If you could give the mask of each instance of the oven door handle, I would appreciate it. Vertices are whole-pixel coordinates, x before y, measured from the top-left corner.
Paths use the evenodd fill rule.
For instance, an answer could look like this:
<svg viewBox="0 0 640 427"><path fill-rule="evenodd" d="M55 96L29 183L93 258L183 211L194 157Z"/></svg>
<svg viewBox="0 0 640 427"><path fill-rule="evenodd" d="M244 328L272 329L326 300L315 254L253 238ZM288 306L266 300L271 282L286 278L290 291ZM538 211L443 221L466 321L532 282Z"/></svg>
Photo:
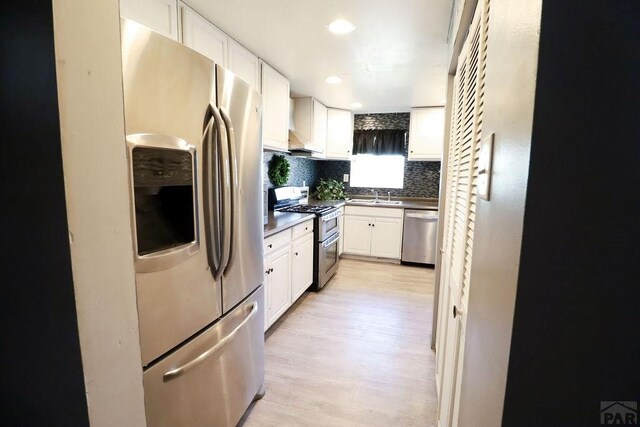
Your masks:
<svg viewBox="0 0 640 427"><path fill-rule="evenodd" d="M322 247L325 248L329 247L330 246L337 241L340 237L340 233L337 233L327 241L322 243Z"/></svg>

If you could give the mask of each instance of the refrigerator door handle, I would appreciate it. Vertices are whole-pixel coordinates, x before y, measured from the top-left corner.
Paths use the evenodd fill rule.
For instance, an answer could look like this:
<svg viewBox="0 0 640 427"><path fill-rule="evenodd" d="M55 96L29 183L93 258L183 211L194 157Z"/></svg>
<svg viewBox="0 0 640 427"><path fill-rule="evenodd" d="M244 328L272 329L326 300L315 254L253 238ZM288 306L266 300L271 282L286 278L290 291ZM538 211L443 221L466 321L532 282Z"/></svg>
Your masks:
<svg viewBox="0 0 640 427"><path fill-rule="evenodd" d="M230 243L230 193L229 189L230 173L227 160L229 156L228 154L227 133L221 116L216 106L210 103L209 110L211 117L206 129L209 129L206 148L213 151L213 127L215 126L215 140L217 157L213 158L212 153L205 154L204 192L205 202L205 224L208 258L214 279L216 283L221 277L227 262ZM222 201L218 199L219 189L222 194ZM218 167L222 172L214 175L213 171L218 171ZM214 161L217 167L214 169ZM216 193L214 197L214 188Z"/></svg>
<svg viewBox="0 0 640 427"><path fill-rule="evenodd" d="M213 145L214 132L216 133L214 126L214 118L212 113L205 128L203 136L203 186L205 238L208 263L213 272L214 278L220 269L221 254L221 250L219 246L220 238L220 229L217 221L215 217L219 210L218 199L219 201L219 188L216 184L217 180L217 169L214 165L218 166L217 153L217 148L215 151ZM214 159L214 153L216 153L216 158Z"/></svg>
<svg viewBox="0 0 640 427"><path fill-rule="evenodd" d="M238 231L239 217L238 207L239 205L239 187L238 166L236 150L236 144L234 128L230 118L224 107L220 107L220 112L226 127L229 151L229 157L228 162L230 166L231 182L231 209L230 244L227 262L223 270L225 275L233 266L237 251L237 246L235 243Z"/></svg>
<svg viewBox="0 0 640 427"><path fill-rule="evenodd" d="M166 372L163 376L163 382L168 382L183 375L203 362L208 358L223 348L226 344L230 342L234 337L256 314L258 310L258 302L254 301L251 305L251 309L249 313L241 323L237 326L226 336L215 345L198 356L194 359L179 367Z"/></svg>

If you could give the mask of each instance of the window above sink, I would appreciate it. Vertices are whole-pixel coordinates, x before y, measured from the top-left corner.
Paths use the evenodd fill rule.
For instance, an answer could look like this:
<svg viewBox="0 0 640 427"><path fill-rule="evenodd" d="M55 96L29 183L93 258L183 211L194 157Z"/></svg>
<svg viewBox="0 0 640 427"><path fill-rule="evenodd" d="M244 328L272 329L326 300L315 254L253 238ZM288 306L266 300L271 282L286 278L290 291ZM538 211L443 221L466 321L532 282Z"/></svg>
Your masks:
<svg viewBox="0 0 640 427"><path fill-rule="evenodd" d="M355 155L351 161L351 187L380 188L393 188L402 189L404 182L404 174L405 160L404 156L394 155Z"/></svg>

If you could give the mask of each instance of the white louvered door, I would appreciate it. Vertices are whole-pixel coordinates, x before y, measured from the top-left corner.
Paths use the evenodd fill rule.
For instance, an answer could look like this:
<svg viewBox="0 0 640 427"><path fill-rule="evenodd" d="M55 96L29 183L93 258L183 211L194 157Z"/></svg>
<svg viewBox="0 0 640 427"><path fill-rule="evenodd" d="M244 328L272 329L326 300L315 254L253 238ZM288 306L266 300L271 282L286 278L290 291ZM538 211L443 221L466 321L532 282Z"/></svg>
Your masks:
<svg viewBox="0 0 640 427"><path fill-rule="evenodd" d="M488 30L489 0L480 0L478 4L469 31L458 60L458 67L454 82L454 95L450 137L448 170L446 183L447 191L442 286L444 292L442 309L439 318L438 345L439 399L438 423L440 427L457 426L460 391L463 386L462 375L468 296L471 288L470 275L472 260L477 192L478 163L480 144L482 137L482 123Z"/></svg>

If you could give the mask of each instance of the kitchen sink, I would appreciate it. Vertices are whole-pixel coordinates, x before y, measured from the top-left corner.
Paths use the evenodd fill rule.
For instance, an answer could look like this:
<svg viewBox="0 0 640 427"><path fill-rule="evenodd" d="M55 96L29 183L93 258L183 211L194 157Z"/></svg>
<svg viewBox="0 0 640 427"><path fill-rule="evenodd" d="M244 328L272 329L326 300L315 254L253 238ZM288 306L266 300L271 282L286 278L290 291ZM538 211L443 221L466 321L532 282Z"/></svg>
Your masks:
<svg viewBox="0 0 640 427"><path fill-rule="evenodd" d="M376 203L375 199L352 199L348 201L354 203L369 204Z"/></svg>
<svg viewBox="0 0 640 427"><path fill-rule="evenodd" d="M395 201L368 199L352 199L348 201L352 203L363 204L372 204L391 205L399 205L403 202L399 201Z"/></svg>

